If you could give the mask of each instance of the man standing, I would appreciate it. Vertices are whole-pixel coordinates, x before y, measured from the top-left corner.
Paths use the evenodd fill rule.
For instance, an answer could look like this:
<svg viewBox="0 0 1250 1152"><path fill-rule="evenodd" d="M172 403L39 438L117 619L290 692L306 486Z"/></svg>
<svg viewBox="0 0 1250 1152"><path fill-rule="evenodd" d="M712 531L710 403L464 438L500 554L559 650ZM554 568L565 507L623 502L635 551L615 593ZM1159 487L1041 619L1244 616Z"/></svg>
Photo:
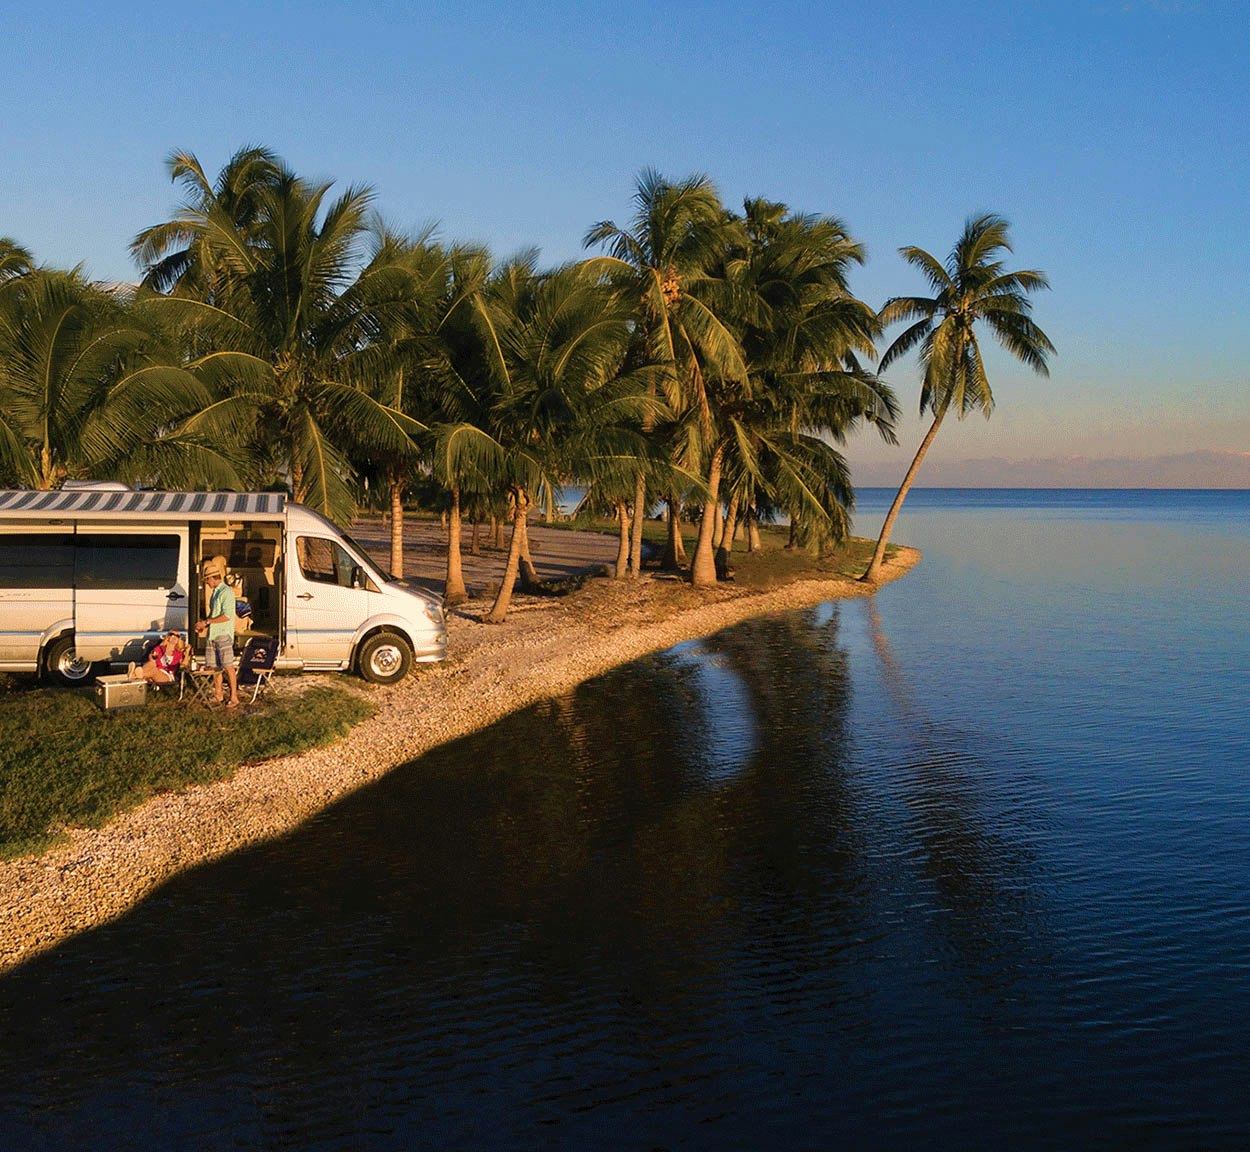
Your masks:
<svg viewBox="0 0 1250 1152"><path fill-rule="evenodd" d="M222 676L223 670L229 683L230 696L226 707L235 708L239 703L234 648L234 624L236 601L233 591L225 581L223 568L215 565L206 569L205 582L210 591L209 616L196 622L196 632L202 635L207 632L205 659L206 668L214 672L215 701L219 703L224 699Z"/></svg>

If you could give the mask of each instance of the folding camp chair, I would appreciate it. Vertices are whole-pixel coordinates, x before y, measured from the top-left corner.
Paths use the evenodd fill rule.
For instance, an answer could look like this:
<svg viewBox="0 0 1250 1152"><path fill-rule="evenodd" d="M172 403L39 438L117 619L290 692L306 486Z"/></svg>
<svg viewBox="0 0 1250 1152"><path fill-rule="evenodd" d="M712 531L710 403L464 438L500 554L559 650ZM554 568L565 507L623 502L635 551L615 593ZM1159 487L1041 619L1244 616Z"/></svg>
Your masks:
<svg viewBox="0 0 1250 1152"><path fill-rule="evenodd" d="M237 680L240 689L253 688L250 703L254 703L268 687L274 672L274 668L279 645L276 637L254 636L248 639L239 662Z"/></svg>
<svg viewBox="0 0 1250 1152"><path fill-rule="evenodd" d="M175 669L172 680L168 682L152 680L147 681L150 693L156 696L172 696L176 687L178 699L182 700L185 689L184 678L188 667L190 650L184 650L184 659ZM134 663L140 667L151 657L155 648L163 642L163 635L144 644L141 658Z"/></svg>

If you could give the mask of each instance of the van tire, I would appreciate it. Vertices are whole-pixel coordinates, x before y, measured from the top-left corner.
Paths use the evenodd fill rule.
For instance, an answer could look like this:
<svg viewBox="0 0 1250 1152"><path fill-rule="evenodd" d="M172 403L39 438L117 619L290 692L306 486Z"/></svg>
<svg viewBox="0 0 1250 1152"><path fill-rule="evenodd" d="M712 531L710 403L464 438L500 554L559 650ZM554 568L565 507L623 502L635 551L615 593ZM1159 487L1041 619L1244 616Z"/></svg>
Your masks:
<svg viewBox="0 0 1250 1152"><path fill-rule="evenodd" d="M393 632L381 632L368 637L360 647L357 660L360 674L366 681L377 684L390 684L398 682L407 675L413 660L412 650L402 636Z"/></svg>
<svg viewBox="0 0 1250 1152"><path fill-rule="evenodd" d="M78 658L75 651L75 639L72 633L59 637L49 644L45 653L45 667L48 674L55 683L65 687L75 687L84 685L92 678L94 667L91 662Z"/></svg>

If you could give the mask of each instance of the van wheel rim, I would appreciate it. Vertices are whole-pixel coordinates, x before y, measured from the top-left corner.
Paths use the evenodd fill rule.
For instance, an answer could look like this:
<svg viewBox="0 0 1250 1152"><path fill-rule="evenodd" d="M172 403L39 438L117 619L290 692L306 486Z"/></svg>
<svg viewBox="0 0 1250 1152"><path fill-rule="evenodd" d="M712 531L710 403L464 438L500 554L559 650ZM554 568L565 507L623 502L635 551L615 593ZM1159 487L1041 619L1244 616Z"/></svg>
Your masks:
<svg viewBox="0 0 1250 1152"><path fill-rule="evenodd" d="M91 666L90 662L80 657L75 651L71 649L62 654L57 661L57 672L65 678L79 680L89 677Z"/></svg>
<svg viewBox="0 0 1250 1152"><path fill-rule="evenodd" d="M392 675L399 670L402 665L402 654L398 646L393 644L385 644L375 649L370 657L370 669L374 674L382 676Z"/></svg>

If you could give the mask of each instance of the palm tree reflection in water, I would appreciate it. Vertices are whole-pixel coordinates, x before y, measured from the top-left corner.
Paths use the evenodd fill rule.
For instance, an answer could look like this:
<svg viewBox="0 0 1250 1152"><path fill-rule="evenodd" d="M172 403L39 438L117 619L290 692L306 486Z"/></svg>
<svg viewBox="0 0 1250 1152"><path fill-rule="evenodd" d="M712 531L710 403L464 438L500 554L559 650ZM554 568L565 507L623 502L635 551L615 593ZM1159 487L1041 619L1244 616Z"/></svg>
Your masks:
<svg viewBox="0 0 1250 1152"><path fill-rule="evenodd" d="M858 602L865 614L882 681L898 721L896 731L905 750L897 774L901 797L909 812L907 834L922 847L924 874L934 887L934 924L939 928L957 963L987 989L1003 989L1022 978L1022 960L1042 961L1045 948L1044 908L1034 874L1038 865L1025 843L1041 831L1027 814L990 813L977 785L986 767L979 755L975 735L933 717L918 701L884 631L876 596Z"/></svg>
<svg viewBox="0 0 1250 1152"><path fill-rule="evenodd" d="M708 755L708 728L726 724L688 650L644 660L403 767L281 839L178 877L118 922L78 937L0 983L0 1111L26 1118L11 1145L73 1146L74 1134L105 1119L137 1147L187 1143L191 1136L337 1146L369 1133L371 1145L531 1143L542 1132L571 1142L615 1130L635 1145L680 1135L846 1134L871 1117L899 1056L895 1001L915 994L907 964L933 919L978 985L1007 982L1021 957L1017 931L1033 915L1027 857L979 817L970 763L931 725L916 730L937 749L896 769L858 764L849 667L838 610L754 622L702 641L702 655L735 684L735 770L726 774ZM903 827L923 848L918 876L897 853L896 796L908 811ZM900 920L900 907L920 898L928 909Z"/></svg>

